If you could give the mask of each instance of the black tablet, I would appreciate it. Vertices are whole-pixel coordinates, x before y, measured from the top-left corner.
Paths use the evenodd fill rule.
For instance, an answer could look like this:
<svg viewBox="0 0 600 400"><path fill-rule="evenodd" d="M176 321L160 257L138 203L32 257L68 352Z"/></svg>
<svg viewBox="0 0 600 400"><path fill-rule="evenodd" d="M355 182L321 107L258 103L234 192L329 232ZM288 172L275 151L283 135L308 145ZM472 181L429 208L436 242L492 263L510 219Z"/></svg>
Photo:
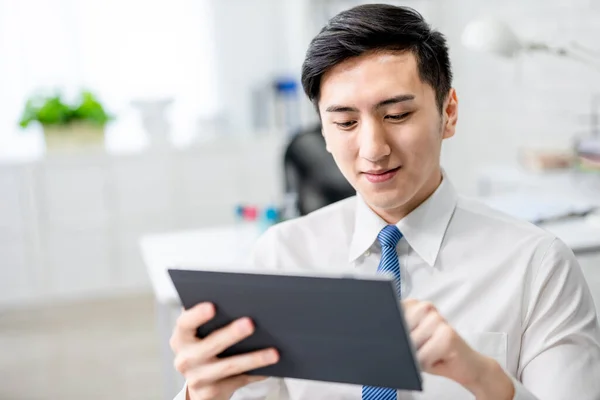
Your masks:
<svg viewBox="0 0 600 400"><path fill-rule="evenodd" d="M216 308L216 318L198 329L198 337L202 338L236 319L247 316L253 320L256 329L253 335L222 353L220 358L274 346L280 352L280 361L274 365L254 370L250 374L356 384L417 391L422 390L421 375L392 281L384 278L347 278L320 276L262 274L169 269L169 273L183 305L186 310L201 302L213 302Z"/></svg>

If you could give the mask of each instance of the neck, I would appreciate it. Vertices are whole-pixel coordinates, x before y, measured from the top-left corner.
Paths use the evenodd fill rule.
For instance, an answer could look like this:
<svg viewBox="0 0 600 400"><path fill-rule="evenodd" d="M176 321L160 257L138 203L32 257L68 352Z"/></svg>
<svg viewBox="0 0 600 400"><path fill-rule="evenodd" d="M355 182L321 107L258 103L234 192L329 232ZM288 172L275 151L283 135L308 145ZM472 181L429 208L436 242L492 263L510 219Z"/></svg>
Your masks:
<svg viewBox="0 0 600 400"><path fill-rule="evenodd" d="M438 168L416 193L413 197L409 199L406 203L397 208L384 210L373 209L373 211L381 217L387 224L396 224L424 202L437 190L442 181L442 174L440 169Z"/></svg>

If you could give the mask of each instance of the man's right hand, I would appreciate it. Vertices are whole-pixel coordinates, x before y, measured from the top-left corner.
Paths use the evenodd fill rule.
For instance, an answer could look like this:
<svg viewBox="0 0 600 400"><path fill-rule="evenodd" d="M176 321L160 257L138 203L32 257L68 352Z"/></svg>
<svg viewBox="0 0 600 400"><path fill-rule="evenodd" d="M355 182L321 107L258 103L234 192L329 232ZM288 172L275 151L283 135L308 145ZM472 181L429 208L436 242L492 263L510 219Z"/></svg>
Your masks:
<svg viewBox="0 0 600 400"><path fill-rule="evenodd" d="M220 353L254 333L254 327L252 321L248 318L241 318L201 339L196 336L197 329L215 316L215 307L209 303L202 303L182 313L178 320L170 341L170 345L175 354L174 366L186 379L188 400L228 400L236 390L250 383L266 379L265 377L246 375L247 371L277 363L280 357L275 349L267 349L245 354L222 358L217 357Z"/></svg>

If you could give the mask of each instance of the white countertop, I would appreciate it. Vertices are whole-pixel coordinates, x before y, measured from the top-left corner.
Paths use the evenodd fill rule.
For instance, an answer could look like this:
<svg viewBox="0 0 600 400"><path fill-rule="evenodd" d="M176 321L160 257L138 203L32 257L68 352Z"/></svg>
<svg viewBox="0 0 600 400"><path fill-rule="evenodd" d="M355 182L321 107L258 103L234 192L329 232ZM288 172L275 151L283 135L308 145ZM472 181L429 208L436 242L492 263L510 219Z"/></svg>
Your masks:
<svg viewBox="0 0 600 400"><path fill-rule="evenodd" d="M249 266L249 256L256 240L260 234L257 225L226 225L217 227L196 230L147 235L140 240L142 255L147 267L156 298L160 302L174 303L178 302L178 297L167 271L169 268L217 270L235 269L239 270Z"/></svg>

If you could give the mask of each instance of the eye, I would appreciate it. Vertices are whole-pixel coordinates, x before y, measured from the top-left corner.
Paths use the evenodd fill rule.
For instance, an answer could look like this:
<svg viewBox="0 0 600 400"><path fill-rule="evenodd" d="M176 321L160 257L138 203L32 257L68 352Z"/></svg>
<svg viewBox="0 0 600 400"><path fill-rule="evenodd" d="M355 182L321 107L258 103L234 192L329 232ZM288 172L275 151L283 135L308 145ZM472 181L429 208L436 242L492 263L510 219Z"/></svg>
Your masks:
<svg viewBox="0 0 600 400"><path fill-rule="evenodd" d="M353 121L341 122L335 122L333 123L339 127L339 128L348 130L355 126L356 122L357 121L351 120Z"/></svg>
<svg viewBox="0 0 600 400"><path fill-rule="evenodd" d="M406 112L406 113L390 115L388 115L384 118L394 121L400 121L404 120L413 113L409 112Z"/></svg>

